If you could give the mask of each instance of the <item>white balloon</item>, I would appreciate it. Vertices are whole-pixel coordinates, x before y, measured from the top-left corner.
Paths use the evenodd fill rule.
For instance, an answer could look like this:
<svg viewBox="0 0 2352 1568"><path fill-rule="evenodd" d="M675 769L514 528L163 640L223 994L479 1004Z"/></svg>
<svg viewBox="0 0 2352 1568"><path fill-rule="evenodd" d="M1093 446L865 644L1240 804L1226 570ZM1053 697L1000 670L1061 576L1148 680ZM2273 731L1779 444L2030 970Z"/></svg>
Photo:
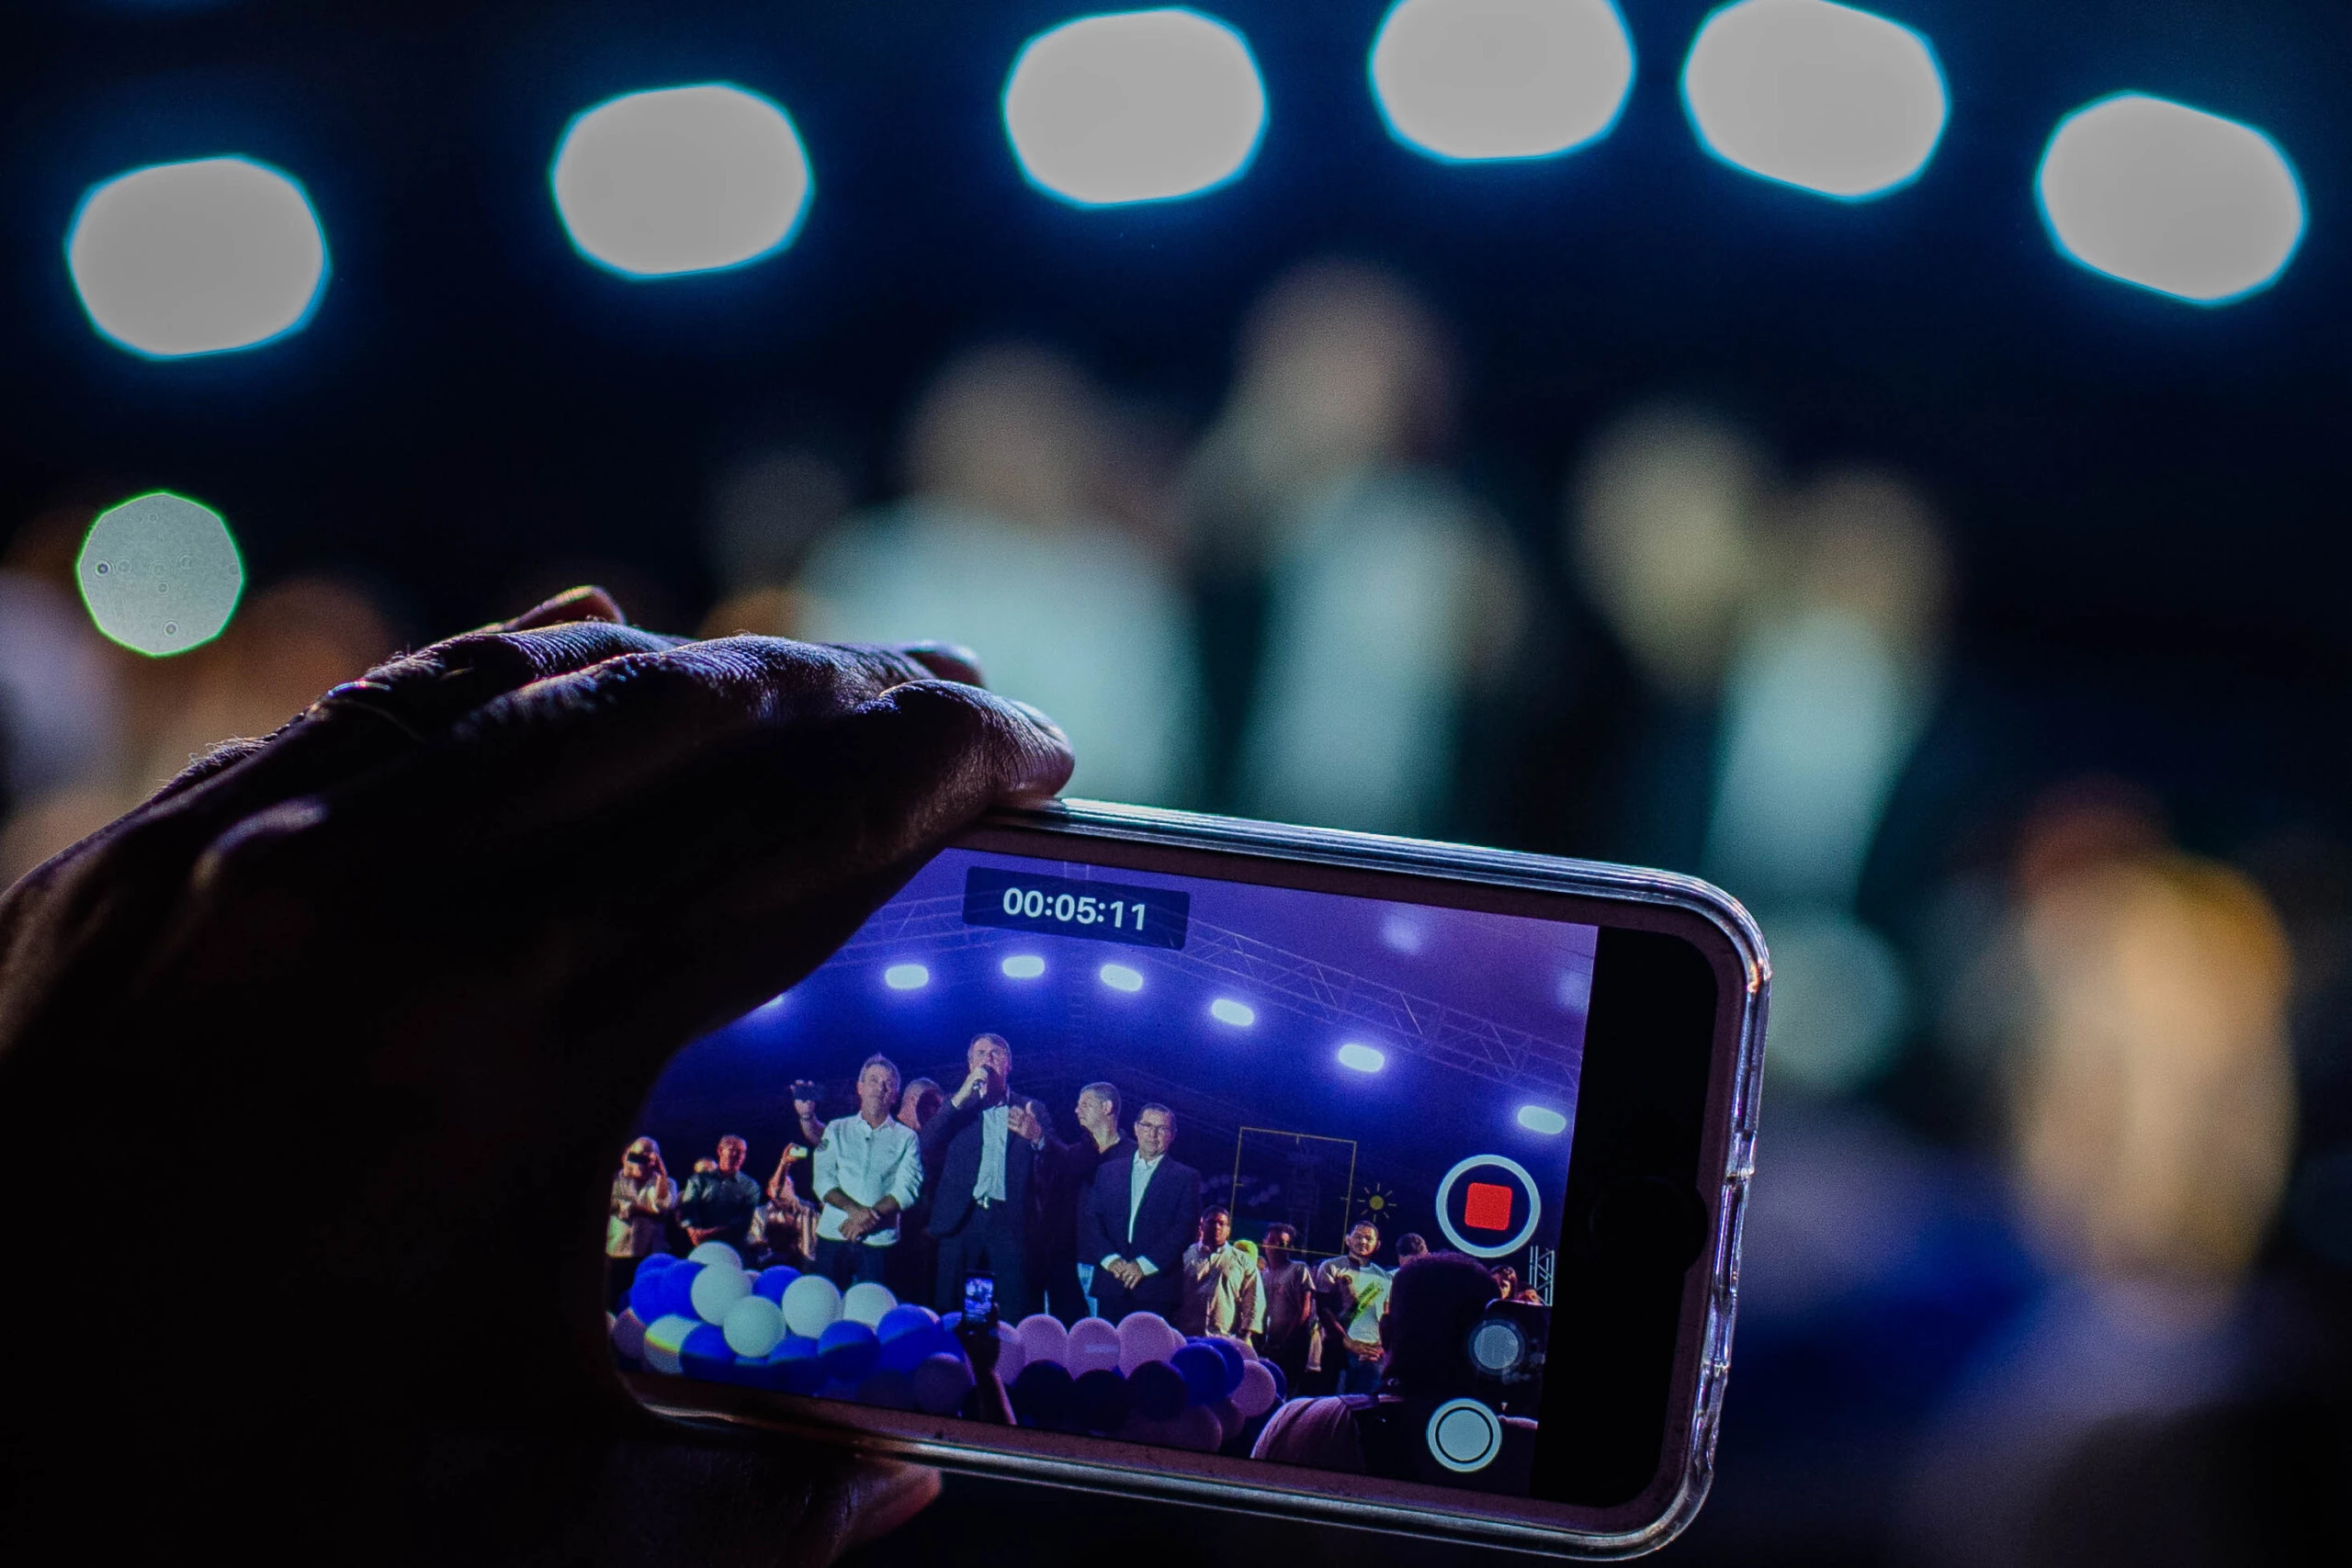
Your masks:
<svg viewBox="0 0 2352 1568"><path fill-rule="evenodd" d="M642 1359L645 1346L646 1325L631 1312L626 1311L611 1322L610 1337L614 1350L623 1359L634 1360Z"/></svg>
<svg viewBox="0 0 2352 1568"><path fill-rule="evenodd" d="M1023 1344L1017 1332L1012 1325L999 1323L996 1326L1001 1347L995 1373L1001 1381L1008 1385L1017 1377L1027 1359Z"/></svg>
<svg viewBox="0 0 2352 1568"><path fill-rule="evenodd" d="M1132 1376L1136 1368L1148 1361L1169 1359L1182 1344L1184 1337L1155 1313L1144 1312L1129 1314L1116 1326L1121 1347L1119 1367L1123 1373Z"/></svg>
<svg viewBox="0 0 2352 1568"><path fill-rule="evenodd" d="M847 1320L865 1324L869 1327L877 1325L883 1315L899 1304L894 1293L881 1283L869 1281L853 1284L842 1297L841 1316Z"/></svg>
<svg viewBox="0 0 2352 1568"><path fill-rule="evenodd" d="M685 1260L708 1265L722 1264L739 1271L742 1270L742 1261L737 1250L729 1245L719 1241L710 1241L699 1245L689 1253Z"/></svg>
<svg viewBox="0 0 2352 1568"><path fill-rule="evenodd" d="M1024 1365L1045 1362L1067 1364L1069 1354L1068 1332L1060 1322L1049 1314L1040 1313L1032 1314L1022 1321L1015 1331L1023 1346Z"/></svg>
<svg viewBox="0 0 2352 1568"><path fill-rule="evenodd" d="M686 1337L699 1324L695 1318L673 1314L662 1316L647 1328L644 1344L644 1360L650 1369L671 1375L681 1373L680 1351Z"/></svg>
<svg viewBox="0 0 2352 1568"><path fill-rule="evenodd" d="M1101 1317L1088 1317L1070 1326L1067 1336L1067 1366L1074 1377L1091 1371L1116 1369L1120 1366L1122 1345L1117 1327Z"/></svg>
<svg viewBox="0 0 2352 1568"><path fill-rule="evenodd" d="M691 1300L695 1314L704 1321L715 1325L722 1324L736 1303L752 1294L752 1280L739 1269L729 1268L719 1261L705 1265L691 1285Z"/></svg>
<svg viewBox="0 0 2352 1568"><path fill-rule="evenodd" d="M1263 1363L1254 1362L1245 1369L1242 1381L1231 1397L1232 1402L1246 1418L1253 1419L1269 1412L1277 1402L1277 1388L1272 1372Z"/></svg>
<svg viewBox="0 0 2352 1568"><path fill-rule="evenodd" d="M786 1334L781 1310L764 1297L750 1295L740 1300L729 1310L720 1326L729 1347L741 1357L765 1358Z"/></svg>
<svg viewBox="0 0 2352 1568"><path fill-rule="evenodd" d="M820 1275L803 1275L786 1287L781 1305L784 1319L792 1335L810 1338L819 1337L824 1329L842 1315L842 1295L831 1280Z"/></svg>

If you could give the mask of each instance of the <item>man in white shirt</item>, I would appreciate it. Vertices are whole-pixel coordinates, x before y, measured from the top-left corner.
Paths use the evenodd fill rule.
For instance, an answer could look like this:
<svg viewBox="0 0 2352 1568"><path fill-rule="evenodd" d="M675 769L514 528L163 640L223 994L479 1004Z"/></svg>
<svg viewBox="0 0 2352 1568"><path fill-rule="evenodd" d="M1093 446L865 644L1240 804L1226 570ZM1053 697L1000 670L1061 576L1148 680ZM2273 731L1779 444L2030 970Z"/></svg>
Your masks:
<svg viewBox="0 0 2352 1568"><path fill-rule="evenodd" d="M859 1113L827 1122L814 1156L811 1182L822 1203L815 1269L840 1286L882 1280L890 1251L899 1240L899 1214L916 1201L922 1179L917 1134L892 1116L901 1089L899 1068L878 1054L862 1064L857 1080Z"/></svg>
<svg viewBox="0 0 2352 1568"><path fill-rule="evenodd" d="M1344 1255L1323 1261L1313 1272L1314 1286L1326 1330L1324 1371L1331 1372L1331 1344L1336 1339L1345 1349L1345 1363L1339 1371L1338 1393L1369 1393L1378 1389L1382 1357L1381 1324L1393 1271L1373 1260L1382 1240L1376 1223L1367 1218L1358 1220L1346 1235Z"/></svg>
<svg viewBox="0 0 2352 1568"><path fill-rule="evenodd" d="M1248 1335L1258 1314L1256 1264L1232 1243L1230 1213L1224 1205L1211 1205L1199 1215L1199 1240L1187 1248L1182 1260L1185 1301L1175 1325L1187 1336L1207 1335L1240 1338Z"/></svg>
<svg viewBox="0 0 2352 1568"><path fill-rule="evenodd" d="M1079 1211L1081 1255L1096 1261L1093 1291L1101 1315L1115 1323L1130 1313L1150 1310L1172 1321L1181 1312L1183 1297L1181 1280L1183 1248L1195 1233L1200 1185L1198 1172L1168 1156L1176 1133L1173 1111L1156 1102L1143 1107L1133 1125L1135 1150L1125 1157L1106 1157L1096 1171L1091 1191Z"/></svg>

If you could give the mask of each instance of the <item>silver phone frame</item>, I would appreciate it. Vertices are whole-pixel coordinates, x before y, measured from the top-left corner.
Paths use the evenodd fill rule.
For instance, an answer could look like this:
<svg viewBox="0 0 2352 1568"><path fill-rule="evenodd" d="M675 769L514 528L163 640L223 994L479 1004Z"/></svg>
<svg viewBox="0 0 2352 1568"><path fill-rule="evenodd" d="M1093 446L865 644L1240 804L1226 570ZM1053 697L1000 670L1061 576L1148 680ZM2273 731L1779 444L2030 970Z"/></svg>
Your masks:
<svg viewBox="0 0 2352 1568"><path fill-rule="evenodd" d="M1696 1368L1690 1371L1686 1464L1664 1507L1640 1522L1580 1529L1557 1516L1604 1511L1303 1469L1292 1482L1285 1467L1018 1427L1021 1449L977 1446L922 1414L794 1397L648 1373L625 1379L638 1400L663 1416L795 1432L881 1456L963 1472L1577 1558L1605 1560L1638 1555L1667 1543L1696 1516L1709 1487L1736 1314L1740 1236L1753 1167L1770 969L1767 948L1752 919L1733 897L1695 877L1611 864L1355 832L1300 828L1163 809L1069 799L1037 809L992 811L974 829L1012 829L1518 888L1657 907L1699 917L1722 934L1740 968L1740 1002L1724 1122L1722 1185L1714 1206ZM1106 1447L1136 1449L1132 1462L1100 1452Z"/></svg>

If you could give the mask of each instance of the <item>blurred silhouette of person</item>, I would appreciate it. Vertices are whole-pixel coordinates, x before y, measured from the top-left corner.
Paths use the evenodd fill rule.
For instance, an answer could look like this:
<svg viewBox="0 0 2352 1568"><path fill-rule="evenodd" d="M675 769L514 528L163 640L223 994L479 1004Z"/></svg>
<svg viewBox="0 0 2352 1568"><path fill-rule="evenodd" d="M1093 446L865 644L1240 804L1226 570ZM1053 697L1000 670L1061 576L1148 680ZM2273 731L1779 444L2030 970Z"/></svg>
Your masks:
<svg viewBox="0 0 2352 1568"><path fill-rule="evenodd" d="M1185 487L1203 603L1216 629L1208 645L1220 758L1218 797L1248 814L1317 825L1396 832L1441 832L1456 819L1458 756L1467 712L1509 666L1524 622L1521 566L1501 530L1437 463L1453 423L1453 375L1442 333L1425 305L1394 276L1353 264L1316 263L1277 280L1245 325L1235 388L1195 457Z"/></svg>
<svg viewBox="0 0 2352 1568"><path fill-rule="evenodd" d="M1432 1456L1425 1433L1439 1404L1476 1393L1477 1374L1464 1345L1494 1297L1493 1280L1476 1260L1457 1254L1424 1254L1399 1266L1381 1303L1381 1355L1375 1384L1359 1393L1289 1401L1277 1410L1258 1436L1251 1457L1354 1473L1524 1495L1532 1476L1536 1422L1524 1416L1501 1416L1502 1450L1486 1468L1466 1475L1445 1470Z"/></svg>
<svg viewBox="0 0 2352 1568"><path fill-rule="evenodd" d="M817 546L797 582L805 616L801 636L840 640L885 641L930 637L983 649L992 687L1055 713L1082 758L1072 792L1137 803L1186 805L1197 792L1199 707L1197 661L1191 615L1174 574L1148 539L1105 518L1101 502L1120 449L1102 392L1061 355L1012 344L971 353L948 365L918 403L905 441L910 493L903 501L854 518Z"/></svg>
<svg viewBox="0 0 2352 1568"><path fill-rule="evenodd" d="M606 1241L607 1302L617 1312L643 1259L666 1249L666 1218L677 1201L677 1187L663 1168L658 1142L649 1137L639 1137L625 1151L621 1168L613 1180Z"/></svg>
<svg viewBox="0 0 2352 1568"><path fill-rule="evenodd" d="M2145 809L2110 791L2066 791L2034 814L2015 863L2016 899L2007 933L1987 954L1974 996L2006 999L2007 1147L2028 1233L2052 1274L2051 1285L1972 1368L1918 1450L1904 1508L1911 1545L1924 1561L1959 1564L2023 1562L2032 1552L2036 1520L2068 1506L2053 1491L2068 1456L2105 1423L2211 1405L2249 1392L2257 1372L2245 1277L2282 1196L2294 1133L2295 1094L2286 1023L2292 961L2279 919L2257 886L2234 869L2175 850Z"/></svg>
<svg viewBox="0 0 2352 1568"><path fill-rule="evenodd" d="M1408 1232L1398 1237L1396 1247L1400 1267L1403 1261L1410 1258L1426 1254L1430 1250L1426 1238L1417 1233Z"/></svg>

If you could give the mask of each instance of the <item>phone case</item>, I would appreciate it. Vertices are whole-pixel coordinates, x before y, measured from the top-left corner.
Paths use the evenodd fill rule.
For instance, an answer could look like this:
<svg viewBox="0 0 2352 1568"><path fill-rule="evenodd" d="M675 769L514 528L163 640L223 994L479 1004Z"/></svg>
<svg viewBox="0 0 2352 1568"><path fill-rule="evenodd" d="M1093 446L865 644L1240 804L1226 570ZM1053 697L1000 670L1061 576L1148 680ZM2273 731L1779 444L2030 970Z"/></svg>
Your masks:
<svg viewBox="0 0 2352 1568"><path fill-rule="evenodd" d="M979 1447L919 1413L796 1400L786 1414L770 1397L720 1384L632 1374L629 1385L651 1409L684 1419L748 1424L842 1442L866 1452L967 1472L1588 1559L1635 1556L1668 1542L1696 1515L1709 1487L1736 1313L1741 1227L1752 1173L1770 975L1769 954L1752 919L1731 896L1694 877L1602 863L1361 833L1297 828L1148 807L1067 800L1041 809L994 812L978 826L1046 831L1080 840L1125 841L1574 895L1697 916L1722 935L1736 961L1740 1011L1728 1061L1728 1094L1713 1089L1705 1148L1721 1150L1720 1187L1713 1206L1696 1365L1678 1369L1676 1405L1689 1408L1681 1474L1662 1506L1623 1519L1603 1509L1577 1521L1559 1504L1309 1471L1181 1450L1136 1448L1132 1458L1104 1451L1129 1445L1021 1427L1024 1451Z"/></svg>

